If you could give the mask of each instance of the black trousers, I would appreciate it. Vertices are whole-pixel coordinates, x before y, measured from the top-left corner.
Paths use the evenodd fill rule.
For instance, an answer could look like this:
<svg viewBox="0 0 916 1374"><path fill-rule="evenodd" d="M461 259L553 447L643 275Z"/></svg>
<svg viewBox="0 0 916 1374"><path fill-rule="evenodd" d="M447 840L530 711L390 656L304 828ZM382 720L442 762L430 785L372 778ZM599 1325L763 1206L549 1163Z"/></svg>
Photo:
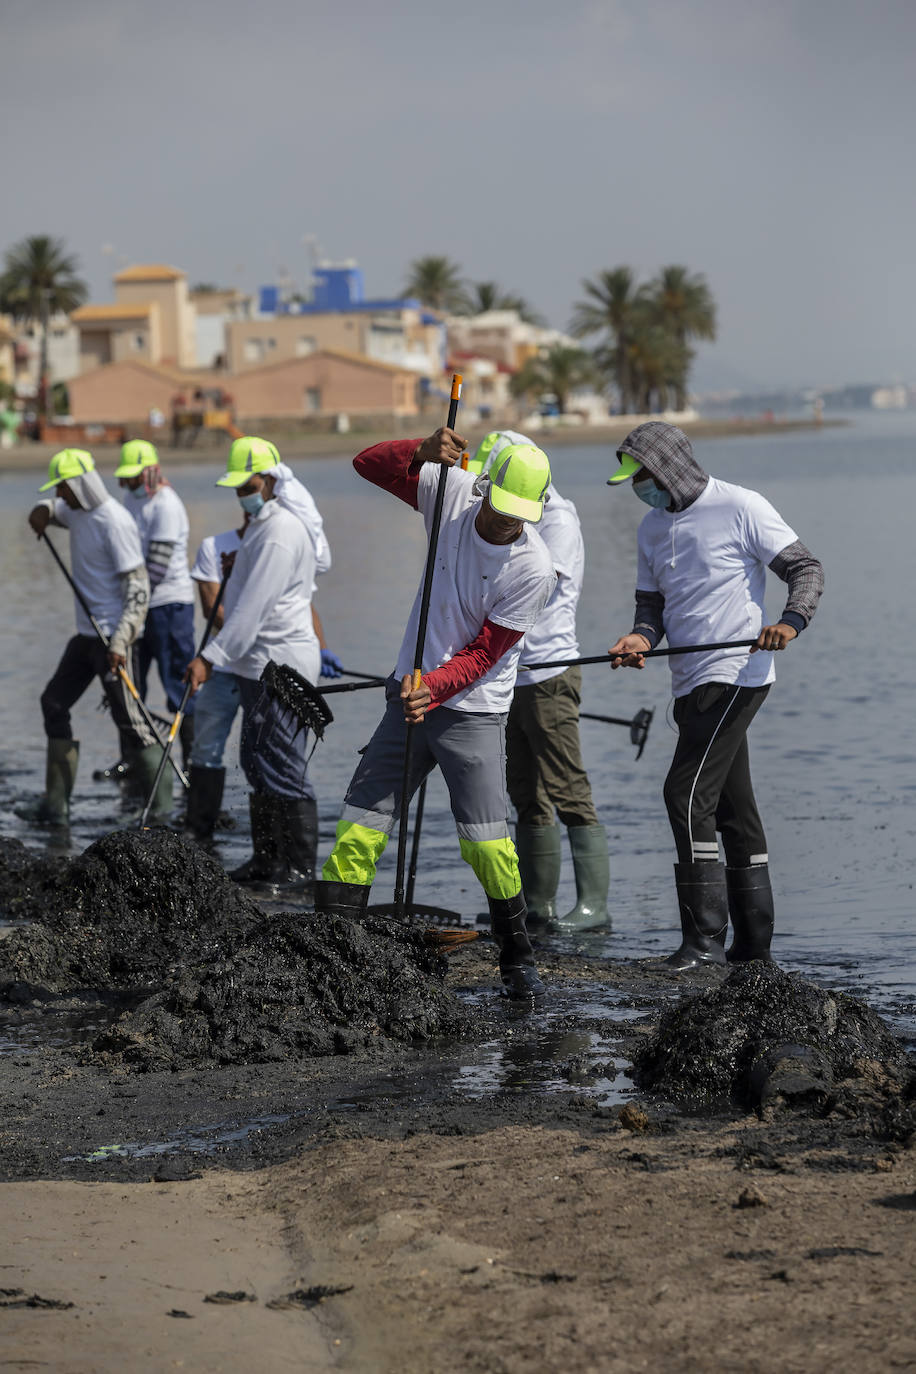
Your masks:
<svg viewBox="0 0 916 1374"><path fill-rule="evenodd" d="M674 702L674 719L680 730L677 748L664 785L664 796L680 862L687 863L718 858L717 831L721 832L727 865L737 868L767 862L766 840L751 781L746 732L768 693L769 687L745 687L713 682L703 684Z"/></svg>
<svg viewBox="0 0 916 1374"><path fill-rule="evenodd" d="M156 738L143 719L135 702L119 677L112 675L108 667L106 649L97 636L76 635L69 640L55 672L42 693L41 700L45 732L49 739L73 739L70 711L97 677L100 681L121 739L122 752L135 751L156 742Z"/></svg>

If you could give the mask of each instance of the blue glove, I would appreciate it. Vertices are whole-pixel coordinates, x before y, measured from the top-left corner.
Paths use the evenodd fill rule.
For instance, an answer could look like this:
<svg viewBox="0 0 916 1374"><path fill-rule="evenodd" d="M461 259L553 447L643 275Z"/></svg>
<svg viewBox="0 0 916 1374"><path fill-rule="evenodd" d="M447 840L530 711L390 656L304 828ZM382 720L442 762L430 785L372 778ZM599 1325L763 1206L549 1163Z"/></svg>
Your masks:
<svg viewBox="0 0 916 1374"><path fill-rule="evenodd" d="M329 649L326 648L321 650L321 665L320 676L324 678L337 678L343 675L344 670L341 662L337 655Z"/></svg>

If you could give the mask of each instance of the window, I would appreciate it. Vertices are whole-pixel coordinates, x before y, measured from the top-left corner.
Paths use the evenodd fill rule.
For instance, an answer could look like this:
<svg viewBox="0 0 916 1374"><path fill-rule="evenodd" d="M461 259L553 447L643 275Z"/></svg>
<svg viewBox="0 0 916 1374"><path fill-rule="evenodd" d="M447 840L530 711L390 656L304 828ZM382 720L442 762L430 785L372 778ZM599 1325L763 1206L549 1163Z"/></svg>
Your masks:
<svg viewBox="0 0 916 1374"><path fill-rule="evenodd" d="M317 346L316 339L311 336L301 336L296 340L295 351L295 356L300 357L307 356L315 351Z"/></svg>
<svg viewBox="0 0 916 1374"><path fill-rule="evenodd" d="M319 413L321 410L321 389L318 387L306 387L304 393L304 399L305 409L307 413Z"/></svg>
<svg viewBox="0 0 916 1374"><path fill-rule="evenodd" d="M132 342L132 346L135 351L144 351L146 342L145 336L141 331L133 335Z"/></svg>
<svg viewBox="0 0 916 1374"><path fill-rule="evenodd" d="M259 338L249 338L244 341L243 355L246 362L258 362L262 360L264 352L264 347L263 340Z"/></svg>

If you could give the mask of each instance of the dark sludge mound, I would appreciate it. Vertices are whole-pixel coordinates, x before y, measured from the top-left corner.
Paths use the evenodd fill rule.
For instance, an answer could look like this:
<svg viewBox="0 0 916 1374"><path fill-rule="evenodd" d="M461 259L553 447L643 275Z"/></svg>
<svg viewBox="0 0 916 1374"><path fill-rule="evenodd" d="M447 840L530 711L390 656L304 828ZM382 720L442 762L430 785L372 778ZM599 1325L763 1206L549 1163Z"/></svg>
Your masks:
<svg viewBox="0 0 916 1374"><path fill-rule="evenodd" d="M163 990L120 1018L94 1040L90 1057L92 1062L149 1071L281 1061L289 1058L349 1053L388 1041L402 1042L468 1035L473 1027L470 1016L444 985L447 961L428 947L420 933L383 918L366 917L360 922L308 913L273 915L226 961L180 974Z"/></svg>
<svg viewBox="0 0 916 1374"><path fill-rule="evenodd" d="M5 921L31 918L47 892L54 890L58 884L60 862L29 849L18 840L5 838L0 847L0 914Z"/></svg>
<svg viewBox="0 0 916 1374"><path fill-rule="evenodd" d="M772 964L757 962L737 966L714 991L682 1001L661 1016L657 1030L634 1057L634 1076L639 1086L670 1098L710 1104L728 1101L744 1107L784 1106L824 1114L840 1105L852 1116L860 1105L871 1110L907 1091L913 1075L903 1049L883 1020L863 1002L842 993L825 990Z"/></svg>
<svg viewBox="0 0 916 1374"><path fill-rule="evenodd" d="M117 831L94 843L76 860L56 860L52 876L17 899L14 914L32 924L10 931L0 943L0 1000L19 1001L86 990L103 993L133 993L160 987L176 967L211 961L230 955L264 915L254 900L229 880L218 864L193 843L166 830Z"/></svg>

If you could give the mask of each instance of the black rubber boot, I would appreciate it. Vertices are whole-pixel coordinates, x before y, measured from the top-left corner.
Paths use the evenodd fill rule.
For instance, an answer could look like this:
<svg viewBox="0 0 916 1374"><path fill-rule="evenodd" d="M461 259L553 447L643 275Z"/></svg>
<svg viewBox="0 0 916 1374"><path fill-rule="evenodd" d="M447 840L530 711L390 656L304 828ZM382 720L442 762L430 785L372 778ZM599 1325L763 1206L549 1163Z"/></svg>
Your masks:
<svg viewBox="0 0 916 1374"><path fill-rule="evenodd" d="M192 765L189 772L189 788L187 794L187 809L184 828L198 844L209 845L212 841L222 802L226 772L226 768L208 768Z"/></svg>
<svg viewBox="0 0 916 1374"><path fill-rule="evenodd" d="M358 919L365 914L371 889L370 886L332 881L321 880L314 882L314 907L317 914L328 916L340 916L352 919Z"/></svg>
<svg viewBox="0 0 916 1374"><path fill-rule="evenodd" d="M545 988L538 975L533 952L526 928L526 904L524 895L521 891L517 896L509 899L488 898L491 920L491 931L499 952L499 968L506 996L513 1000L530 1000L543 995Z"/></svg>
<svg viewBox="0 0 916 1374"><path fill-rule="evenodd" d="M561 867L560 831L557 825L537 826L517 824L515 841L521 879L527 907L527 929L532 932L549 929L556 917L555 901Z"/></svg>
<svg viewBox="0 0 916 1374"><path fill-rule="evenodd" d="M284 885L301 892L309 904L313 902L318 832L318 820L317 805L314 798L303 798L296 801L284 801L281 817L280 852L288 867Z"/></svg>
<svg viewBox="0 0 916 1374"><path fill-rule="evenodd" d="M264 884L280 887L287 879L287 864L280 851L281 830L283 821L282 810L288 804L286 800L271 794L254 792L249 794L249 806L253 851L252 857L245 863L229 873L231 879L241 884Z"/></svg>
<svg viewBox="0 0 916 1374"><path fill-rule="evenodd" d="M726 878L729 914L733 928L733 941L725 956L729 962L745 962L755 960L771 962L770 945L774 927L774 906L768 865L760 864L744 868L726 868Z"/></svg>
<svg viewBox="0 0 916 1374"><path fill-rule="evenodd" d="M704 966L725 964L724 940L728 923L728 902L724 868L721 863L705 861L674 865L683 940L679 950L663 962L668 969L678 972Z"/></svg>

